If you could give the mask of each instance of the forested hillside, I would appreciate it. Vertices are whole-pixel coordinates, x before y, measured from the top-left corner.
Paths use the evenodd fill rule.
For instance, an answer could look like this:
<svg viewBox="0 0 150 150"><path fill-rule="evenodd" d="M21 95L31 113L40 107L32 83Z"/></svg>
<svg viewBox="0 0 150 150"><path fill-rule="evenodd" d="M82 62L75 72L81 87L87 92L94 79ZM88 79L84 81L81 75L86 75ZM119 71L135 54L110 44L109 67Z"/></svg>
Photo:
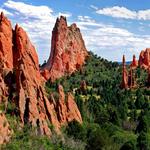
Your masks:
<svg viewBox="0 0 150 150"><path fill-rule="evenodd" d="M63 137L55 134L55 131L52 135L51 141L46 137L41 136L40 138L37 138L33 131L34 129L28 127L27 125L23 131L19 131L19 129L15 129L15 135L11 141L2 149L19 149L19 146L24 147L21 149L27 149L34 145L33 150L40 147L44 149L54 149L71 150L76 149L99 150L103 149L106 150L124 150L128 149L132 150L141 149L149 149L150 145L150 131L149 133L150 125L150 90L146 85L147 75L146 71L139 68L135 69L135 74L137 74L136 82L140 85L133 89L121 89L120 87L122 72L122 66L115 62L110 62L91 53L90 53L85 65L81 69L70 76L67 76L57 80L53 83L49 81L47 82L45 87L48 94L52 92L56 102L58 98L57 88L60 83L64 87L65 92L71 91L75 97L75 99L81 113L83 119L83 123L82 125L75 121L70 122L68 127L62 127ZM10 118L13 119L14 125L14 129L17 125L17 118ZM53 129L54 128L52 125L48 125ZM7 114L8 118L9 118L9 114Z"/></svg>

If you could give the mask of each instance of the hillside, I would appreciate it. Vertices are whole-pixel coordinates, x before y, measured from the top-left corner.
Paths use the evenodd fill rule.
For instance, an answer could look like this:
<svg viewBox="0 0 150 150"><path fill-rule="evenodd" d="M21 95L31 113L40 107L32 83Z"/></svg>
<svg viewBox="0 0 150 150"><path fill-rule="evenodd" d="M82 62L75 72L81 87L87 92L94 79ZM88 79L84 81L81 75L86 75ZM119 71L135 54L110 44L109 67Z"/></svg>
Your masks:
<svg viewBox="0 0 150 150"><path fill-rule="evenodd" d="M129 89L122 89L120 88L122 72L122 66L116 63L110 62L91 53L86 62L85 66L79 71L73 74L69 77L65 77L58 80L54 83L47 82L46 87L47 91L52 91L57 95L55 92L58 84L63 85L65 91L71 91L75 94L76 102L82 115L83 120L83 124L78 130L79 126L75 122L70 124L70 125L66 132L70 136L80 140L86 143L86 149L103 149L111 149L115 150L122 149L140 149L144 147L148 148L150 146L149 137L149 127L150 116L149 118L150 108L149 101L150 91L147 87L147 78L148 76L147 71L138 67L138 68L133 71L137 75L136 80L138 87ZM127 64L128 71L130 67Z"/></svg>
<svg viewBox="0 0 150 150"><path fill-rule="evenodd" d="M15 134L10 142L5 146L1 149L19 149L19 147L23 147L25 150L32 147L32 149L38 149L41 147L44 149L60 149L64 150L71 149L69 150L80 149L94 150L107 149L115 150L124 149L138 149L143 146L148 147L150 146L148 141L150 140L149 126L150 118L150 107L149 102L150 90L146 86L145 80L147 76L145 71L137 67L137 73L140 69L140 75L137 80L139 82L143 84L140 88L130 89L120 89L122 66L117 63L110 62L102 58L98 57L90 52L85 65L81 69L70 76L63 77L57 80L53 83L50 81L47 82L45 87L48 94L53 93L54 98L57 103L59 94L57 91L58 85L63 85L65 93L70 92L74 94L76 103L77 103L83 119L83 124L81 125L75 121L70 122L67 127L63 127L61 130L63 134L64 139L53 131L52 135L51 140L44 136L36 136L34 129L26 125L23 131L18 129L17 126L18 118L10 116L13 108L10 104L6 115L10 122ZM53 126L50 126L51 130L53 130Z"/></svg>

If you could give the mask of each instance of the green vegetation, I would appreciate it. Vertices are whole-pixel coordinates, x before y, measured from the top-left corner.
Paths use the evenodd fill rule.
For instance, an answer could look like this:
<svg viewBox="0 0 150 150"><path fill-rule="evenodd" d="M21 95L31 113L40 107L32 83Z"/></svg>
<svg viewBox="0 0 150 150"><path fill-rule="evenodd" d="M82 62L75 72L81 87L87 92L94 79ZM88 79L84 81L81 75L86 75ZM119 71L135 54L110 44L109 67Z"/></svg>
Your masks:
<svg viewBox="0 0 150 150"><path fill-rule="evenodd" d="M15 134L10 143L3 147L2 149L18 150L21 146L23 150L29 149L56 150L116 150L150 150L150 89L146 88L146 83L147 73L143 70L139 68L135 69L135 73L137 77L137 82L141 88L131 89L120 89L121 77L122 70L121 66L117 63L108 61L90 53L90 56L87 61L85 65L82 69L68 77L64 77L58 80L54 83L46 82L46 89L48 93L53 92L56 99L57 99L58 95L56 91L58 84L63 85L65 92L72 91L75 97L76 102L81 113L83 119L83 123L82 125L75 121L70 122L67 127L62 129L63 136L58 136L53 132L51 139L37 135L34 128L27 127L22 131L17 130ZM81 81L83 81L84 79L88 87L84 90L80 88ZM12 121L17 123L17 118ZM7 117L9 118L9 114Z"/></svg>

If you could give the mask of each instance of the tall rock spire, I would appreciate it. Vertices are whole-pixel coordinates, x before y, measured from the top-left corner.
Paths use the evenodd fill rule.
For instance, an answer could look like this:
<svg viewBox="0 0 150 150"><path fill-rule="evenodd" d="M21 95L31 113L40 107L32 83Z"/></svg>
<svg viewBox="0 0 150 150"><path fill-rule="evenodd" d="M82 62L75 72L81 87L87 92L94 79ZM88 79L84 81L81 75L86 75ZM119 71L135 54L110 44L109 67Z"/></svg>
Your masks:
<svg viewBox="0 0 150 150"><path fill-rule="evenodd" d="M130 69L128 77L128 84L129 88L133 88L136 87L136 80L135 75L134 68L130 67Z"/></svg>
<svg viewBox="0 0 150 150"><path fill-rule="evenodd" d="M59 104L58 102L57 107L52 92L49 100L43 84L43 78L41 77L38 58L35 48L32 44L26 32L21 27L16 24L15 29L12 29L10 21L1 12L0 21L0 94L0 104L6 102L6 106L7 108L8 97L10 98L10 102L15 104L15 106L18 111L16 112L19 117L20 115L20 122L22 126L27 123L33 126L38 128L37 133L40 134L50 136L51 134L51 130L49 127L49 122L54 126L54 130L58 133L62 132L60 129L62 125L66 125L69 121L75 120L82 124L82 118L74 99L73 95L69 92L66 96L63 90L63 87L59 86ZM57 68L57 64L63 67L63 61L74 61L78 64L77 56L69 58L69 56L73 56L68 52L66 57L69 59L65 60L63 55L64 49L63 41L68 41L69 36L67 40L64 36L67 36L66 29L69 32L74 32L79 29L73 27L69 27L72 29L68 29L65 18L61 17L57 22L53 32L57 34L56 35L53 40L54 44L53 50L54 54L52 58L52 62L51 67L53 68L54 76L65 68L56 72L55 71ZM9 139L11 131L4 114L2 109L2 115L0 109L0 126L5 122L7 123L5 128L0 128L0 133L3 133L0 136L0 144ZM16 94L13 94L9 89L9 85L11 85L13 90ZM81 48L84 48L83 45L77 49L82 51ZM59 38L62 38L60 43ZM77 41L74 46L77 46ZM9 78L8 73L11 73ZM7 79L9 83L7 86ZM5 132L2 131L7 131L7 133ZM57 35L61 34L61 36ZM65 102L65 98L67 99ZM61 62L58 61L61 60Z"/></svg>
<svg viewBox="0 0 150 150"><path fill-rule="evenodd" d="M136 57L137 56L133 55L133 59L131 65L130 63L130 67L132 67L132 69L136 69L138 65L138 61L136 61Z"/></svg>
<svg viewBox="0 0 150 150"><path fill-rule="evenodd" d="M87 49L86 48L81 34L79 28L77 28L76 24L73 24L70 26L67 25L67 21L65 17L61 16L60 18L57 18L55 25L52 32L51 49L51 51L50 56L46 65L41 68L41 73L46 80L51 79L51 81L54 81L59 78L67 74L68 75L72 74L75 71L81 67L85 62L85 60L88 55Z"/></svg>
<svg viewBox="0 0 150 150"><path fill-rule="evenodd" d="M121 87L124 88L128 88L128 76L125 63L125 55L123 55L122 64L122 80Z"/></svg>

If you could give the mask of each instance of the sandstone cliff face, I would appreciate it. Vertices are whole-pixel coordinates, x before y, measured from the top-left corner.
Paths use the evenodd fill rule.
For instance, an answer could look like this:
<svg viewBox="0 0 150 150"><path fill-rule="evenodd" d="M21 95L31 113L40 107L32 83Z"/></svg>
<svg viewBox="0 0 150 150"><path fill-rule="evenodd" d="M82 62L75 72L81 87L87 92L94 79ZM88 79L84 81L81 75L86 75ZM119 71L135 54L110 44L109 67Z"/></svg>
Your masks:
<svg viewBox="0 0 150 150"><path fill-rule="evenodd" d="M51 81L53 81L67 74L68 75L72 73L78 69L84 64L85 60L88 55L82 36L80 32L79 28L77 28L76 24L72 24L72 25L68 27L67 24L66 18L61 16L61 17L57 19L55 26L52 33L51 50L50 56L47 63L44 67L41 68L41 73L46 80L51 79Z"/></svg>
<svg viewBox="0 0 150 150"><path fill-rule="evenodd" d="M9 89L14 82L14 88L17 95L15 98L15 102L20 118L20 122L23 127L27 123L33 126L37 127L37 134L44 134L48 136L52 135L49 127L49 123L53 125L56 132L60 134L60 130L61 126L66 124L74 119L81 123L82 123L82 119L80 113L72 95L70 92L66 97L62 87L63 86L59 86L58 90L59 96L59 102L57 103L53 96L52 92L49 100L48 98L47 98L43 83L43 79L41 76L39 66L38 57L36 51L34 47L30 41L25 31L20 27L17 24L14 31L12 28L10 22L2 13L0 23L0 59L2 62L0 66L0 103L5 103L3 99L4 96L6 100L6 106L7 108L8 97L10 93ZM10 134L11 129L10 129L5 116L0 114L0 132L4 132L0 138L0 144L6 141L8 141ZM6 127L2 126L3 122L6 122ZM64 98L67 97L66 103ZM15 77L15 81L11 76ZM8 79L8 74L10 76Z"/></svg>
<svg viewBox="0 0 150 150"><path fill-rule="evenodd" d="M31 43L26 33L22 28L17 25L16 25L14 33L14 39L15 43L14 52L14 66L16 73L16 82L18 97L18 105L21 121L23 124L28 122L29 123L34 126L36 126L40 128L40 130L41 134L45 134L50 135L50 130L47 123L48 117L46 111L46 107L48 106L44 104L48 101L44 94L44 92L41 81L39 69L38 64L38 58L35 49Z"/></svg>
<svg viewBox="0 0 150 150"><path fill-rule="evenodd" d="M13 47L12 42L12 27L10 21L5 17L3 13L1 13L0 18L0 104L2 101L6 101L6 97L8 96L8 88L4 81L5 77L9 72L10 71L12 70L13 66L13 62L12 45Z"/></svg>
<svg viewBox="0 0 150 150"><path fill-rule="evenodd" d="M1 13L0 18L0 55L1 61L0 59L1 66L2 64L4 68L7 68L12 69L13 67L13 61L12 46L13 46L12 43L12 27L10 21L5 17L3 13Z"/></svg>
<svg viewBox="0 0 150 150"><path fill-rule="evenodd" d="M145 69L148 69L150 66L150 48L146 48L146 50L142 50L139 57L139 66Z"/></svg>

